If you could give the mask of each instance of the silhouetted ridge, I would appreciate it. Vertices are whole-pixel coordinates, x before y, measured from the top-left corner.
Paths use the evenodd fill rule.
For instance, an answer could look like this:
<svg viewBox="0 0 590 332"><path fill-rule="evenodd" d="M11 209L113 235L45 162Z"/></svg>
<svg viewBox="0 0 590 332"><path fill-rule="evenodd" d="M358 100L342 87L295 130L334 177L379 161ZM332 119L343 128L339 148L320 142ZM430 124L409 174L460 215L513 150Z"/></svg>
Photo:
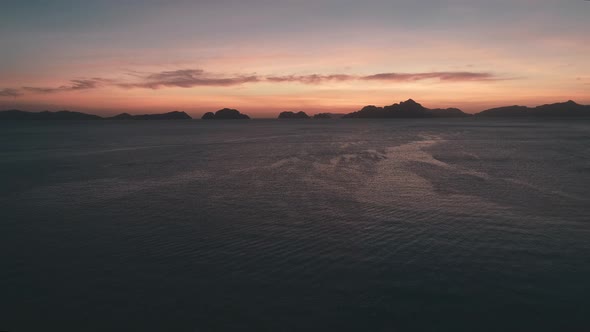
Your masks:
<svg viewBox="0 0 590 332"><path fill-rule="evenodd" d="M445 109L430 109L429 112L435 117L460 117L473 116L470 114L464 113L463 111L457 108L449 108Z"/></svg>
<svg viewBox="0 0 590 332"><path fill-rule="evenodd" d="M127 113L123 113L113 117L108 118L106 119L119 120L186 120L193 119L189 115L184 112L173 111L175 112L171 112L162 114L153 114L135 115L131 115Z"/></svg>
<svg viewBox="0 0 590 332"><path fill-rule="evenodd" d="M529 112L531 109L524 106L520 106L514 105L512 106L508 106L489 109L476 114L476 116L487 116L492 117L499 116L497 117L509 116L514 117L529 116Z"/></svg>
<svg viewBox="0 0 590 332"><path fill-rule="evenodd" d="M373 105L365 106L359 111L348 114L321 113L314 115L314 119L345 118L451 118L472 116L457 108L437 109L425 108L414 100L410 99L404 102L383 107L378 107ZM154 114L132 115L128 113L123 113L112 117L104 118L96 115L64 110L55 112L46 111L40 112L30 112L17 110L0 111L0 120L101 120L105 119L114 120L190 120L190 116L184 112L172 112L160 114ZM549 104L534 107L519 106L517 105L493 108L474 114L478 117L590 117L590 105L581 105L571 100L565 102ZM225 108L214 113L208 112L201 117L205 120L217 120L250 119L248 115L240 113L238 110ZM310 117L304 112L283 112L279 115L279 119L306 119Z"/></svg>
<svg viewBox="0 0 590 332"><path fill-rule="evenodd" d="M310 118L306 113L301 111L296 113L295 112L287 111L288 112L284 112L280 113L279 117L277 118L282 119L308 119Z"/></svg>
<svg viewBox="0 0 590 332"><path fill-rule="evenodd" d="M338 119L342 118L348 114L340 113L319 113L315 115L314 114L314 119Z"/></svg>
<svg viewBox="0 0 590 332"><path fill-rule="evenodd" d="M590 116L590 105L581 105L571 100L561 103L547 104L532 108L524 106L508 106L489 109L476 114L476 116L483 117L579 117Z"/></svg>
<svg viewBox="0 0 590 332"><path fill-rule="evenodd" d="M318 113L313 116L314 119L332 119L332 115L329 113Z"/></svg>
<svg viewBox="0 0 590 332"><path fill-rule="evenodd" d="M9 110L5 111L0 111L0 120L98 120L102 119L101 117L94 115L77 112L68 111L48 112L50 111L36 112L28 112L17 110Z"/></svg>
<svg viewBox="0 0 590 332"><path fill-rule="evenodd" d="M174 112L159 114L131 115L127 113L123 113L113 117L103 118L99 116L95 115L77 112L65 111L51 112L47 111L39 112L28 112L17 110L9 110L5 111L0 111L0 120L101 120L105 119L116 120L187 120L192 118L189 115L183 112Z"/></svg>
<svg viewBox="0 0 590 332"><path fill-rule="evenodd" d="M238 110L234 109L224 108L224 109L217 111L215 114L211 112L205 113L202 118L204 120L232 120L241 119L245 120L250 118L249 116L241 113Z"/></svg>
<svg viewBox="0 0 590 332"><path fill-rule="evenodd" d="M459 109L455 108L441 109L429 109L424 107L412 99L388 106L383 107L379 107L372 105L366 106L356 112L345 115L344 118L424 118L447 117L465 117L470 115L463 112Z"/></svg>
<svg viewBox="0 0 590 332"><path fill-rule="evenodd" d="M109 118L109 119L118 120L133 120L133 116L128 113L124 113L117 115Z"/></svg>
<svg viewBox="0 0 590 332"><path fill-rule="evenodd" d="M209 112L205 113L202 117L203 120L210 120L215 119L215 114L212 112Z"/></svg>

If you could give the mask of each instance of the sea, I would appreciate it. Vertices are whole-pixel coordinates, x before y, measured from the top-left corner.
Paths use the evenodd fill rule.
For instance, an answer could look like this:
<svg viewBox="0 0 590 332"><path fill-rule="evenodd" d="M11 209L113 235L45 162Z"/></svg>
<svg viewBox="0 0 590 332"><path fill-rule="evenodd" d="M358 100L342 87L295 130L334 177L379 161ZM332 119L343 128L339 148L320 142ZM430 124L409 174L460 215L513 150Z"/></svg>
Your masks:
<svg viewBox="0 0 590 332"><path fill-rule="evenodd" d="M203 121L0 121L0 331L487 331L590 331L590 119L396 119Z"/></svg>

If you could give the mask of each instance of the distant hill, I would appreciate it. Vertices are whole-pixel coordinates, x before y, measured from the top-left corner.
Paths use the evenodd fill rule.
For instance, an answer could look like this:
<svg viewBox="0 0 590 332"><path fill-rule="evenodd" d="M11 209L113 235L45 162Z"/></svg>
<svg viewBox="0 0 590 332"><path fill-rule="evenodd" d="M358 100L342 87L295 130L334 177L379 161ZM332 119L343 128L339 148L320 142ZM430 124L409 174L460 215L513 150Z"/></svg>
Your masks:
<svg viewBox="0 0 590 332"><path fill-rule="evenodd" d="M479 117L579 117L590 116L590 105L581 105L571 100L563 103L548 104L532 108L524 106L508 106L489 109L476 114Z"/></svg>
<svg viewBox="0 0 590 332"><path fill-rule="evenodd" d="M347 115L346 114L338 113L318 113L313 116L314 119L338 119L342 118Z"/></svg>
<svg viewBox="0 0 590 332"><path fill-rule="evenodd" d="M0 120L98 120L102 119L101 117L94 115L77 112L66 111L48 112L50 111L36 112L29 112L17 110L9 110L5 111L0 111Z"/></svg>
<svg viewBox="0 0 590 332"><path fill-rule="evenodd" d="M310 119L310 118L306 113L301 111L296 113L295 112L287 111L288 112L283 112L277 117L280 119Z"/></svg>
<svg viewBox="0 0 590 332"><path fill-rule="evenodd" d="M241 113L237 110L235 109L231 109L225 108L223 109L218 111L214 113L210 112L204 114L202 118L204 120L246 120L251 118L247 115Z"/></svg>
<svg viewBox="0 0 590 332"><path fill-rule="evenodd" d="M332 115L328 113L318 113L313 116L314 119L332 119Z"/></svg>
<svg viewBox="0 0 590 332"><path fill-rule="evenodd" d="M426 108L410 99L404 102L383 107L378 107L373 105L365 106L359 111L347 114L325 113L320 113L313 116L314 119L347 118L455 118L472 116L457 108L437 109ZM139 120L188 120L192 119L187 113L178 111L159 114L151 114L135 115L124 113L111 117L104 118L96 115L64 110L53 112L48 111L38 112L30 112L17 110L0 111L0 120ZM535 107L517 106L508 106L489 109L476 114L475 117L512 117L516 118L533 117L590 117L590 105L581 105L569 99L569 101L560 103L548 104ZM210 112L203 115L202 120L218 120L251 119L248 115L240 113L237 109L225 108L214 113ZM278 119L310 119L309 115L304 112L281 112Z"/></svg>
<svg viewBox="0 0 590 332"><path fill-rule="evenodd" d="M116 120L188 120L193 119L189 115L184 112L173 111L175 112L171 112L162 114L153 114L135 115L131 115L127 113L123 113L113 117L107 118L105 119Z"/></svg>
<svg viewBox="0 0 590 332"><path fill-rule="evenodd" d="M424 107L420 104L411 99L409 100L388 106L383 107L379 107L372 105L366 106L359 111L345 115L343 118L430 118L453 117L467 117L471 115L466 113L456 108L440 109L429 109Z"/></svg>
<svg viewBox="0 0 590 332"><path fill-rule="evenodd" d="M113 117L109 117L105 118L95 115L77 112L68 111L48 112L50 111L36 112L29 112L17 110L9 110L5 111L0 111L0 120L106 120L104 119L113 120L187 120L192 119L189 115L184 112L172 112L160 114L131 115L127 113L123 113Z"/></svg>

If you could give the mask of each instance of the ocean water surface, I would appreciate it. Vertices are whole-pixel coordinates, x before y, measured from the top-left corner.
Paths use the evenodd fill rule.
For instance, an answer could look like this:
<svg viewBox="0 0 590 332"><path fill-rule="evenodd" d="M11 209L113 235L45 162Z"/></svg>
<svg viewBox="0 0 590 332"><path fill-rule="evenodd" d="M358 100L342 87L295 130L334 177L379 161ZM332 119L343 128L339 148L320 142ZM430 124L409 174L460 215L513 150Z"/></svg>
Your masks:
<svg viewBox="0 0 590 332"><path fill-rule="evenodd" d="M0 122L0 330L13 331L338 331L590 331L590 120L572 120L400 119L396 120L313 120L293 121L259 120L233 122L176 121Z"/></svg>

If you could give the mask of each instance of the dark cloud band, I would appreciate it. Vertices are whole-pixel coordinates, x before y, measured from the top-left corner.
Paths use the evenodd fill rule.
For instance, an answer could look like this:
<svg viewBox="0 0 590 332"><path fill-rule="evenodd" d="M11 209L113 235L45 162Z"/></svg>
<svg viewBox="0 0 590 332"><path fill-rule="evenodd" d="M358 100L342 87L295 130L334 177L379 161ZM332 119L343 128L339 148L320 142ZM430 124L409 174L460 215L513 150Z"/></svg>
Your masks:
<svg viewBox="0 0 590 332"><path fill-rule="evenodd" d="M27 92L38 93L43 93L45 94L62 92L73 91L86 90L95 89L112 82L113 81L105 79L99 78L94 78L90 79L81 79L71 80L69 85L66 85L58 87L24 87L20 89Z"/></svg>
<svg viewBox="0 0 590 332"><path fill-rule="evenodd" d="M480 72L436 72L414 73L380 73L366 76L342 74L320 75L322 74L277 76L241 75L227 76L210 73L200 69L185 69L181 70L132 75L136 78L132 83L100 78L70 80L70 84L57 87L23 87L19 89L10 88L0 89L0 97L16 97L26 93L36 93L45 94L96 89L105 86L115 86L127 89L139 88L150 89L158 89L168 87L190 88L195 87L224 87L235 86L250 83L261 83L265 82L276 83L323 84L332 82L357 81L408 82L427 80L437 80L441 82L464 82L493 81L502 79L490 73Z"/></svg>
<svg viewBox="0 0 590 332"><path fill-rule="evenodd" d="M7 88L4 89L0 89L0 97L17 97L23 94L17 89Z"/></svg>
<svg viewBox="0 0 590 332"><path fill-rule="evenodd" d="M240 85L246 83L251 83L261 81L257 76L247 76L225 77L210 74L201 69L184 69L186 70L169 71L165 71L157 73L148 74L139 78L140 82L126 83L118 83L117 86L124 88L141 88L158 89L164 87L175 87L188 88L200 86L227 86Z"/></svg>

